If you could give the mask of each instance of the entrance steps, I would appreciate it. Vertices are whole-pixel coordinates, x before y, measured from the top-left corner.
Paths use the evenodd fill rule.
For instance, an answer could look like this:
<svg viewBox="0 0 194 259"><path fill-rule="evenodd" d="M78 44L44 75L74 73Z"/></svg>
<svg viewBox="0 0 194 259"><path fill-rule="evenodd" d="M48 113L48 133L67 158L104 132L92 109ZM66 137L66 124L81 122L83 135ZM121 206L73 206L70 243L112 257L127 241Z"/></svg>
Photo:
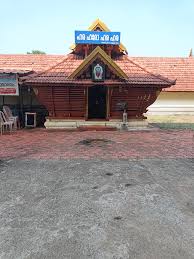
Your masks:
<svg viewBox="0 0 194 259"><path fill-rule="evenodd" d="M78 130L83 131L114 131L118 129L116 127L104 126L99 125L97 126L80 126L79 125Z"/></svg>
<svg viewBox="0 0 194 259"><path fill-rule="evenodd" d="M145 120L129 120L127 124L124 128L121 120L98 121L90 120L87 121L83 120L78 120L59 119L47 118L46 122L45 123L45 127L48 129L59 129L76 130L74 129L83 130L114 130L118 129L127 131L133 129L133 130L145 128L148 126L148 122Z"/></svg>

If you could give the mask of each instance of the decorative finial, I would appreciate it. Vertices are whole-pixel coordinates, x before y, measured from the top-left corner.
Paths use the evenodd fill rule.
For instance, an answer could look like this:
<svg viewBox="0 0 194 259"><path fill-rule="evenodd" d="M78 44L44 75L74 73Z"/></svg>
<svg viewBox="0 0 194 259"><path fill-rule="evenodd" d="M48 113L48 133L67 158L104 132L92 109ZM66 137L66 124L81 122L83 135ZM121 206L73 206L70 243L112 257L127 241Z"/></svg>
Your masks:
<svg viewBox="0 0 194 259"><path fill-rule="evenodd" d="M189 57L193 57L193 55L192 48L191 48L189 53Z"/></svg>

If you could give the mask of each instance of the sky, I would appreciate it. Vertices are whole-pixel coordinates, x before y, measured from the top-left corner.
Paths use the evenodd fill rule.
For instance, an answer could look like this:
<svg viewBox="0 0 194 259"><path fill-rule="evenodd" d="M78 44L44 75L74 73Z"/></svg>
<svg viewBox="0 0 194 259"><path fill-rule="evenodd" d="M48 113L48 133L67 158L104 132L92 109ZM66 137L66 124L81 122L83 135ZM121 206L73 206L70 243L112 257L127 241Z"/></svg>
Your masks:
<svg viewBox="0 0 194 259"><path fill-rule="evenodd" d="M69 47L74 41L74 30L87 30L93 21L99 18L108 26L111 31L117 31L121 32L121 41L127 49L130 56L160 56L185 57L189 55L189 51L192 47L194 53L194 0L98 0L94 1L90 0L30 0L0 0L0 54L24 54L28 51L35 49L44 51L48 54L66 54L70 51Z"/></svg>

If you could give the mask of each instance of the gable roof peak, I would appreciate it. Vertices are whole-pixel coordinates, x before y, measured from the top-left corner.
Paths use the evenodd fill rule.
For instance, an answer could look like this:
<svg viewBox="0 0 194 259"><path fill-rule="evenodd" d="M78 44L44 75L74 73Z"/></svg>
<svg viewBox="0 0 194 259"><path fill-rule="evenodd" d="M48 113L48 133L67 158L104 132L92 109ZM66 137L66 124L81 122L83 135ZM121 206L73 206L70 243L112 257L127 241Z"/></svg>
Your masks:
<svg viewBox="0 0 194 259"><path fill-rule="evenodd" d="M101 27L99 28L103 31L110 31L110 30L103 21L98 18L88 27L89 32L90 31L97 29L95 28L97 27Z"/></svg>
<svg viewBox="0 0 194 259"><path fill-rule="evenodd" d="M69 79L73 79L74 78L82 71L92 62L98 57L100 57L105 63L106 64L114 70L114 71L120 78L127 79L127 76L123 70L112 60L110 56L108 56L104 50L99 46L97 46L84 60L77 68L77 69L73 71L73 72L69 77Z"/></svg>

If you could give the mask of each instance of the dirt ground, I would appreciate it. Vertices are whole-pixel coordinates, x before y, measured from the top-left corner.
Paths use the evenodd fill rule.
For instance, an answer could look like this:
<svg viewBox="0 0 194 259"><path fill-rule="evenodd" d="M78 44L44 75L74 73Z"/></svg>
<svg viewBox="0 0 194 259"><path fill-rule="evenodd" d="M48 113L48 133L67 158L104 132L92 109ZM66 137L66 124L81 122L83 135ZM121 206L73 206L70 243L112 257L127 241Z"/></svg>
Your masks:
<svg viewBox="0 0 194 259"><path fill-rule="evenodd" d="M17 131L11 135L7 134L0 137L0 259L52 259L56 258L79 259L93 258L98 259L149 259L194 258L194 132L190 130L164 130L132 132L48 132L44 129Z"/></svg>

